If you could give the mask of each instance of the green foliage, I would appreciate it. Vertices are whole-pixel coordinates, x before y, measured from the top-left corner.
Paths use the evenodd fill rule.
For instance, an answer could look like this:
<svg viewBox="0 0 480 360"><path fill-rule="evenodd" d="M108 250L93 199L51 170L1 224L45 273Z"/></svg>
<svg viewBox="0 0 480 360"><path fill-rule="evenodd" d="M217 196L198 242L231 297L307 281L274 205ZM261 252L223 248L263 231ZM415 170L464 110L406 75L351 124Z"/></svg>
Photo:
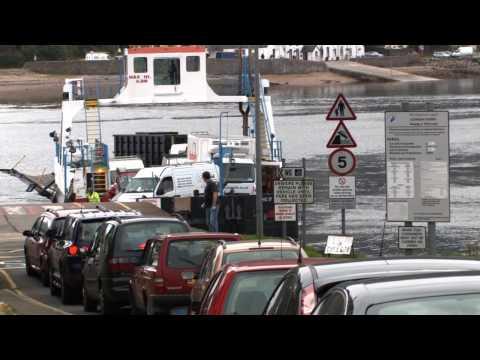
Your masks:
<svg viewBox="0 0 480 360"><path fill-rule="evenodd" d="M22 45L10 46L2 45L0 48L0 68L13 67L22 67L25 62L34 60L35 56L38 61L72 60L77 59L84 59L87 52L92 51L108 52L112 56L118 55L118 49L127 47L124 45Z"/></svg>

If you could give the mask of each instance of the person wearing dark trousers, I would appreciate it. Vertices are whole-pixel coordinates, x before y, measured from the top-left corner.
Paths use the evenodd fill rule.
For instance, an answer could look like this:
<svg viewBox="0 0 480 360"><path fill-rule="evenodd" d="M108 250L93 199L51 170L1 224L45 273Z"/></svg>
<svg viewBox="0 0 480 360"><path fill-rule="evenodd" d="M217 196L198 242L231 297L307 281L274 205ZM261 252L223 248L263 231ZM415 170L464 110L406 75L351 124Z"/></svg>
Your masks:
<svg viewBox="0 0 480 360"><path fill-rule="evenodd" d="M202 208L205 208L206 212L206 221L208 228L210 232L219 232L218 223L218 187L216 183L211 179L211 175L209 172L205 172L202 174L202 178L206 185L204 192L205 196L205 201L203 205L202 203Z"/></svg>

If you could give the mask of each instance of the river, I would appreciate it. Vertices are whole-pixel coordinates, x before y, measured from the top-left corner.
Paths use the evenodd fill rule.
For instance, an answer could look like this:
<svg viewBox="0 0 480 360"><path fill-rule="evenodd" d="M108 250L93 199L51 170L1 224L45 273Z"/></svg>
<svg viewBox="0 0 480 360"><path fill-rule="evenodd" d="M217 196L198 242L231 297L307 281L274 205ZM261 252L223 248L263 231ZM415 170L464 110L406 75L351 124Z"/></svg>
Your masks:
<svg viewBox="0 0 480 360"><path fill-rule="evenodd" d="M354 152L358 156L357 185L357 210L347 210L347 231L355 236L355 249L370 254L376 253L382 240L385 212L384 137L383 112L389 110L397 110L402 102L408 102L419 109L427 102L432 104L436 110L450 110L451 166L451 223L437 225L440 248L446 251L463 249L467 243L478 239L476 213L480 198L480 79L449 80L423 83L361 83L315 88L275 87L271 89L276 128L288 164L298 164L304 156L307 160L308 175L316 178L316 204L307 207L307 228L309 242L323 242L327 234L339 234L340 212L328 210L328 177L326 144L336 124L325 120L325 116L339 91L346 96L359 119L347 124L358 145ZM231 115L225 125L224 136L241 133L241 122L237 105L206 105L122 107L102 108L102 136L113 151L113 134L129 134L138 131L176 131L180 133L203 131L218 133L219 113L228 110ZM61 114L58 106L20 106L0 105L0 168L9 168L24 156L17 169L33 174L53 171L53 143L48 135L51 130L58 130ZM45 202L39 195L24 192L26 187L16 179L0 174L0 204L27 202ZM396 227L400 224L386 223L384 235L386 254L396 252ZM84 124L78 122L75 129L84 136Z"/></svg>

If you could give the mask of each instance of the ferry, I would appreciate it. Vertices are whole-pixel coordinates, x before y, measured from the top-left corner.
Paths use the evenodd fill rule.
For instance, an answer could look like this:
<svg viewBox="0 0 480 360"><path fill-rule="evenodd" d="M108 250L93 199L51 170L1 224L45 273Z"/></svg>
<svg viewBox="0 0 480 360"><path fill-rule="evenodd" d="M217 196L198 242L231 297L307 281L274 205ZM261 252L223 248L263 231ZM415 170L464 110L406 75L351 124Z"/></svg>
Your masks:
<svg viewBox="0 0 480 360"><path fill-rule="evenodd" d="M260 115L251 110L249 116L243 109L254 109L254 100L246 50L240 50L242 94L237 96L222 96L215 93L207 82L207 52L205 46L194 46L131 46L125 50L124 62L125 66L125 74L123 83L118 93L110 98L89 97L86 93L87 84L83 78L66 79L63 88L63 94L60 133L52 132L50 135L54 143L54 179L49 184L32 186L42 195L48 197L54 202L87 202L87 188L92 188L101 195L102 201L109 201L108 190L112 184L109 154L109 149L102 136L101 110L105 107L135 105L177 105L197 103L210 104L235 104L238 112L238 104L244 119L244 128L246 122L250 122L248 129L244 129L245 140L261 140L262 150L262 165L265 177L273 182L274 177L278 175L278 170L282 165L282 148L275 129L268 79L261 79L260 102ZM86 139L79 138L76 129L81 126L86 126ZM85 125L74 124L72 120L81 114L84 115ZM255 121L262 121L261 134L255 134ZM195 162L191 146L188 150L189 160ZM228 147L228 141L219 143Z"/></svg>

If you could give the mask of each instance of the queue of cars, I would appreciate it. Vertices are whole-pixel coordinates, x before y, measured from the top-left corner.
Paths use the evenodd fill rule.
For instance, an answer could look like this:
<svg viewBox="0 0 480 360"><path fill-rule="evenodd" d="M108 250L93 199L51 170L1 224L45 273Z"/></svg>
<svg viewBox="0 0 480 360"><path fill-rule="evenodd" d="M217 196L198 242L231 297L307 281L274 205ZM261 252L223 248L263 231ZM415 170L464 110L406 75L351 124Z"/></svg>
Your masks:
<svg viewBox="0 0 480 360"><path fill-rule="evenodd" d="M194 232L184 220L176 217L146 217L137 212L106 211L99 208L91 210L73 210L47 211L38 218L31 230L24 231L25 243L26 271L28 275L39 274L43 284L50 287L52 295L59 295L64 304L83 303L84 311L105 314L116 314L129 309L136 315L345 315L434 314L480 314L480 262L474 260L430 258L407 258L347 261L330 258L309 258L294 240L243 241L238 234Z"/></svg>

